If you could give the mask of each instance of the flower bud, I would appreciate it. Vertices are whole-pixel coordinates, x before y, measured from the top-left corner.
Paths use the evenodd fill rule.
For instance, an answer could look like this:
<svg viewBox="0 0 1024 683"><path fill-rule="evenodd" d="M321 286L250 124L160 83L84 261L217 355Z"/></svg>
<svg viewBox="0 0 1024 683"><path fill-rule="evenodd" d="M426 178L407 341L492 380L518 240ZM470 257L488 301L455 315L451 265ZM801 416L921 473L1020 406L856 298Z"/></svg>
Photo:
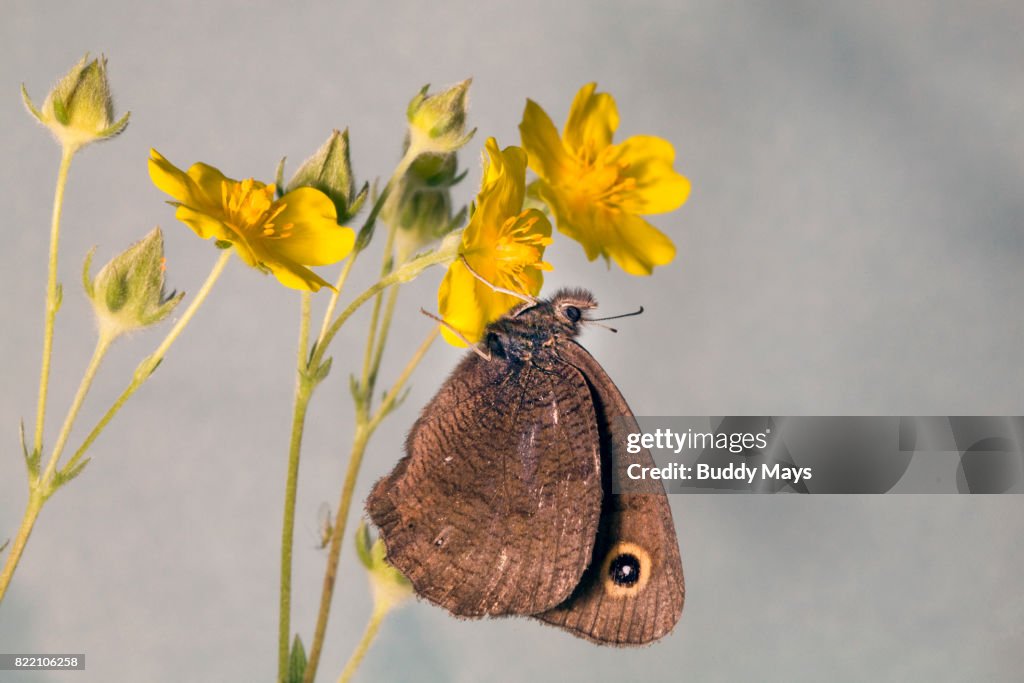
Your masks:
<svg viewBox="0 0 1024 683"><path fill-rule="evenodd" d="M311 187L321 191L329 197L335 205L339 224L344 224L357 214L368 194L368 185L364 185L357 195L351 167L349 148L349 134L347 129L343 132L333 131L327 141L310 157L300 166L284 189L284 195L300 187Z"/></svg>
<svg viewBox="0 0 1024 683"><path fill-rule="evenodd" d="M106 71L106 57L102 57L89 61L88 53L54 86L44 101L41 109L36 109L22 84L22 94L25 105L37 120L47 126L65 148L76 149L92 142L111 138L123 132L127 126L130 113L126 113L115 123L113 103Z"/></svg>
<svg viewBox="0 0 1024 683"><path fill-rule="evenodd" d="M168 316L183 298L184 294L165 293L164 284L165 258L164 260L162 232L156 227L144 238L116 256L100 270L95 279L91 279L89 273L94 248L87 256L83 269L83 282L86 293L93 305L101 333L113 338L123 333L155 324Z"/></svg>
<svg viewBox="0 0 1024 683"><path fill-rule="evenodd" d="M359 559L368 572L374 601L374 611L388 611L395 607L412 595L412 587L408 579L384 559L386 551L383 541L378 538L372 542L365 521L361 521L355 535L356 548Z"/></svg>
<svg viewBox="0 0 1024 683"><path fill-rule="evenodd" d="M465 125L468 106L468 89L472 79L467 79L436 95L427 95L428 86L424 86L418 94L410 101L407 111L410 144L421 154L453 152L468 142L474 134L475 129L465 134Z"/></svg>
<svg viewBox="0 0 1024 683"><path fill-rule="evenodd" d="M398 201L394 205L393 215L388 217L388 222L397 225L396 245L400 262L405 260L417 250L439 239L460 225L465 218L464 209L453 217L450 188L465 178L465 173L458 173L456 154L452 153L420 156L411 165L400 185Z"/></svg>

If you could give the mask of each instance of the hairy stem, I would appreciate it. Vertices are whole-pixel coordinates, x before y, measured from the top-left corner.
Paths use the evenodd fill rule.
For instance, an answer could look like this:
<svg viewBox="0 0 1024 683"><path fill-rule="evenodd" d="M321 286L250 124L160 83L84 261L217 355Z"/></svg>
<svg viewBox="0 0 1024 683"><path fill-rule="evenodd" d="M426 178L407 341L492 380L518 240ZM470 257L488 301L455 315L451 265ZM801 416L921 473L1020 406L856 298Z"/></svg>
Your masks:
<svg viewBox="0 0 1024 683"><path fill-rule="evenodd" d="M338 504L331 537L316 626L304 678L304 683L312 683L315 676L326 632L344 537L356 482L368 441L381 420L393 409L404 386L438 335L438 328L435 327L413 355L373 416L358 417L347 469Z"/></svg>
<svg viewBox="0 0 1024 683"><path fill-rule="evenodd" d="M68 146L63 148L56 184L52 211L44 330L41 367L34 440L34 453L41 453L44 427L54 331L54 321L61 302L58 293L57 274L60 226L64 196L71 162L77 150L76 146Z"/></svg>
<svg viewBox="0 0 1024 683"><path fill-rule="evenodd" d="M296 381L285 493L280 558L278 680L283 681L287 675L289 654L292 557L299 464L305 417L313 387L308 365L308 355L311 303L310 292L303 292L301 296L299 338L297 346Z"/></svg>

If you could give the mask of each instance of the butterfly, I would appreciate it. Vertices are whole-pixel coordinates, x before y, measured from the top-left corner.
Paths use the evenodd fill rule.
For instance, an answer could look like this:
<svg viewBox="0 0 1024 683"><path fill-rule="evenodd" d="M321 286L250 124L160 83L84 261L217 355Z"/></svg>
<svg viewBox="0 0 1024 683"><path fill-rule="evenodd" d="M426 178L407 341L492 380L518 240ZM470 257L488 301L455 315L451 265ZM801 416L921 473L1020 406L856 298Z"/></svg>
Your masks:
<svg viewBox="0 0 1024 683"><path fill-rule="evenodd" d="M617 487L630 463L654 466L649 451L626 454L626 434L640 430L625 399L597 361L575 340L597 303L589 291L561 290L550 299L529 301L488 326L478 347L468 353L424 409L408 435L405 455L390 473L376 483L367 501L367 510L385 542L388 561L409 579L418 595L460 617L527 615L599 644L642 645L670 633L682 614L685 592L679 549L668 500L659 481L651 492L623 492Z"/></svg>

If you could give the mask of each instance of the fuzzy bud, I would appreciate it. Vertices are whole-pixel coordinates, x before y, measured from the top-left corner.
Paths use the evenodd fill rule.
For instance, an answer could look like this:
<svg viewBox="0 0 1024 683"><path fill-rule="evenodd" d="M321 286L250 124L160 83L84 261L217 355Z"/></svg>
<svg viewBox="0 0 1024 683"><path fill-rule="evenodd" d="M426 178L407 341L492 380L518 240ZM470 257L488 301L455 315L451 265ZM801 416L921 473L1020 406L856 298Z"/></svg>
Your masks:
<svg viewBox="0 0 1024 683"><path fill-rule="evenodd" d="M356 194L354 177L352 173L349 148L349 134L347 128L344 132L334 131L322 146L300 166L284 189L285 194L300 187L311 187L321 191L329 197L335 205L339 224L344 224L358 213L368 194L368 185L364 185L360 191Z"/></svg>
<svg viewBox="0 0 1024 683"><path fill-rule="evenodd" d="M30 113L41 123L47 126L64 148L77 149L92 142L108 139L120 134L127 126L130 113L126 113L118 120L114 122L114 107L107 74L105 57L89 60L88 53L56 84L47 96L41 108L37 109L27 94L26 87L22 85L23 100Z"/></svg>
<svg viewBox="0 0 1024 683"><path fill-rule="evenodd" d="M475 128L467 134L465 128L468 105L468 90L472 79L468 79L432 96L427 94L428 86L424 86L408 105L407 114L409 125L409 143L421 154L454 152L468 142L475 132Z"/></svg>
<svg viewBox="0 0 1024 683"><path fill-rule="evenodd" d="M166 293L164 286L165 264L162 233L159 228L155 228L144 238L113 258L99 271L93 280L89 274L94 250L90 251L83 268L83 282L86 293L93 305L101 332L112 337L157 323L167 317L183 298L184 294Z"/></svg>
<svg viewBox="0 0 1024 683"><path fill-rule="evenodd" d="M374 601L374 609L386 612L397 606L412 595L412 586L408 579L385 560L386 550L383 541L378 538L372 541L365 521L361 521L355 535L356 548L359 559L368 572Z"/></svg>

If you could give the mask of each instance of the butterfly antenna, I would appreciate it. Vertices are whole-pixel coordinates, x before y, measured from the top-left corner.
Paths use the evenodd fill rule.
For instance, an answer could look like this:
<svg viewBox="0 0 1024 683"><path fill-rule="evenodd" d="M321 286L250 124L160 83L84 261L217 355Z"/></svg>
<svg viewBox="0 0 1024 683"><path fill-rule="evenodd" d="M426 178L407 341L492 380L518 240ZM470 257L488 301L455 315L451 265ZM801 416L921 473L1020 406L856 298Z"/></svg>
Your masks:
<svg viewBox="0 0 1024 683"><path fill-rule="evenodd" d="M490 361L491 357L490 353L485 353L480 350L478 346L470 341L462 332L440 317L433 314L422 308L420 308L421 313L434 320L449 330L461 340L478 355L485 360Z"/></svg>
<svg viewBox="0 0 1024 683"><path fill-rule="evenodd" d="M614 333L618 333L617 329L607 325L601 324L600 321L610 320L627 317L630 317L642 314L645 309L641 306L638 310L633 312L600 318L592 319L584 319L588 324L593 323Z"/></svg>
<svg viewBox="0 0 1024 683"><path fill-rule="evenodd" d="M492 291L512 296L532 305L536 305L538 301L535 297L511 290L499 287L490 282L474 270L470 265L464 255L460 257L464 265L474 277L489 287Z"/></svg>
<svg viewBox="0 0 1024 683"><path fill-rule="evenodd" d="M622 318L636 316L641 314L645 311L642 305L637 311L600 318L592 319L587 319L587 322L593 322L617 319Z"/></svg>

